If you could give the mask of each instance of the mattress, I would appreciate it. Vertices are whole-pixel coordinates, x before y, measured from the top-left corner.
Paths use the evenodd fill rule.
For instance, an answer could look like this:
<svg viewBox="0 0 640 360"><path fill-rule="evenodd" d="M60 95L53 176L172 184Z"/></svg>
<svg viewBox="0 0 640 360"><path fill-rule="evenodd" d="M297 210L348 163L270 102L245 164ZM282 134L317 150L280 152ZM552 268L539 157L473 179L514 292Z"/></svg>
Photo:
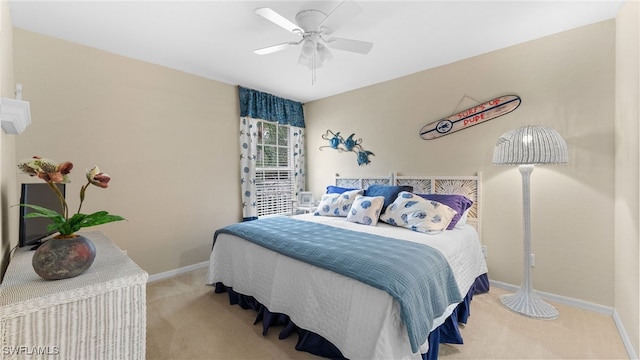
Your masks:
<svg viewBox="0 0 640 360"><path fill-rule="evenodd" d="M386 292L337 273L293 259L232 235L222 233L217 236L210 259L208 278L210 284L221 282L240 293L254 297L271 311L285 313L300 327L319 334L336 346L346 358L390 359L417 359L428 350L428 341L424 343L416 353L412 352L406 328L400 318L399 304ZM367 226L349 222L340 217L315 216L311 214L295 215L298 220L317 222L331 226L425 244L439 250L450 265L461 294L466 294L477 277L488 272L476 230L469 225L433 235L428 235L382 223L375 226ZM451 304L445 311L434 319L432 330L442 324L458 304Z"/></svg>

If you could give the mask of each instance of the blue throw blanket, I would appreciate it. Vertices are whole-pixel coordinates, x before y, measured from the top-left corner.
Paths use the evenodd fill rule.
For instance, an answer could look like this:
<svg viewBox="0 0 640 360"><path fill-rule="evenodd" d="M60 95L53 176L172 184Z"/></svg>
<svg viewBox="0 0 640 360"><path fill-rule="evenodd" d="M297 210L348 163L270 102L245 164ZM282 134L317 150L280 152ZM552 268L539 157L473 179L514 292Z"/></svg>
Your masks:
<svg viewBox="0 0 640 360"><path fill-rule="evenodd" d="M443 255L437 250L422 244L339 228L321 224L284 217L273 217L230 225L215 232L214 241L220 233L228 233L245 239L269 249L290 257L352 278L387 292L399 302L402 319L407 328L412 350L415 354L426 340L435 318L443 314L448 305L461 302L462 298L450 267Z"/></svg>

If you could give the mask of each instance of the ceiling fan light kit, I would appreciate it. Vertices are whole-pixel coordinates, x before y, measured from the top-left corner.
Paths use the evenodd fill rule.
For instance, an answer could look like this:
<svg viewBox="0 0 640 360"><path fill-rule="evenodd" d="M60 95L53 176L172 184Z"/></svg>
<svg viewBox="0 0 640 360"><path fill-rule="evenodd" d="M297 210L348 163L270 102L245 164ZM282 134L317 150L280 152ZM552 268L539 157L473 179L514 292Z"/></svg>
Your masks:
<svg viewBox="0 0 640 360"><path fill-rule="evenodd" d="M288 42L254 50L257 55L264 55L280 51L302 44L302 48L298 60L299 64L307 66L312 72L312 84L315 83L315 70L333 58L330 48L362 54L366 54L371 50L373 43L351 39L333 38L324 38L339 28L348 19L358 14L361 10L359 6L350 0L345 0L332 10L328 15L318 10L309 9L301 11L296 15L294 23L270 8L256 8L255 13L288 31L300 35L301 39L296 42Z"/></svg>

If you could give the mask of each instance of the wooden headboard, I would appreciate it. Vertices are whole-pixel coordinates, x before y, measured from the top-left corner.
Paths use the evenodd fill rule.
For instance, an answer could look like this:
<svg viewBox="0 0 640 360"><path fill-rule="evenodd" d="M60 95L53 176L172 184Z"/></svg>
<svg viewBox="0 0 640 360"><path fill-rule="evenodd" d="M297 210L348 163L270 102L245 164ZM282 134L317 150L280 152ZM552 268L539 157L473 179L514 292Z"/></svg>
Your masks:
<svg viewBox="0 0 640 360"><path fill-rule="evenodd" d="M352 176L341 176L336 174L335 181L335 185L341 187L366 189L371 185L375 184L384 185L408 185L412 186L415 194L456 194L463 195L472 200L473 204L468 214L467 223L475 227L480 237L482 236L481 207L481 172L477 172L476 175L464 176L419 176L401 175L397 173L391 173L385 176L366 176L362 177Z"/></svg>

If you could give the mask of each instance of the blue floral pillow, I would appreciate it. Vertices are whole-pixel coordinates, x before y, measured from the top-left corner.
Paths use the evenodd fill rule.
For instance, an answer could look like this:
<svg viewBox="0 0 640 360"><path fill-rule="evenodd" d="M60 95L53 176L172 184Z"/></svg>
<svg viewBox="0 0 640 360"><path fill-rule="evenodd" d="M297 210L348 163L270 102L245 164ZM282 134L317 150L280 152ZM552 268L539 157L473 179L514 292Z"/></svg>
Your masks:
<svg viewBox="0 0 640 360"><path fill-rule="evenodd" d="M327 194L334 193L338 193L340 194L344 192L353 190L357 190L357 188L348 188L331 185L330 185L326 187L326 192Z"/></svg>
<svg viewBox="0 0 640 360"><path fill-rule="evenodd" d="M409 192L413 192L413 187L408 185L401 185L397 186L372 184L366 189L364 193L365 196L383 196L385 199L382 210L384 212L388 205L390 205L397 197L400 192L404 191Z"/></svg>
<svg viewBox="0 0 640 360"><path fill-rule="evenodd" d="M473 205L473 201L462 195L452 194L416 194L419 196L428 200L433 200L448 206L455 210L456 210L457 214L453 218L447 228L447 230L453 230L460 221L462 226L466 221L466 217L463 218L469 208Z"/></svg>
<svg viewBox="0 0 640 360"><path fill-rule="evenodd" d="M352 222L374 226L377 224L385 198L382 196L375 197L357 196L353 204L352 205L346 220Z"/></svg>
<svg viewBox="0 0 640 360"><path fill-rule="evenodd" d="M313 215L322 216L332 216L345 217L347 216L352 205L358 195L362 195L363 190L357 189L355 190L347 191L340 194L336 193L324 194L321 199L316 211Z"/></svg>
<svg viewBox="0 0 640 360"><path fill-rule="evenodd" d="M393 203L387 207L386 211L380 216L380 220L392 225L403 227L416 231L426 233L436 233L445 230L457 212L448 206L435 201L425 199L409 192L401 192Z"/></svg>

